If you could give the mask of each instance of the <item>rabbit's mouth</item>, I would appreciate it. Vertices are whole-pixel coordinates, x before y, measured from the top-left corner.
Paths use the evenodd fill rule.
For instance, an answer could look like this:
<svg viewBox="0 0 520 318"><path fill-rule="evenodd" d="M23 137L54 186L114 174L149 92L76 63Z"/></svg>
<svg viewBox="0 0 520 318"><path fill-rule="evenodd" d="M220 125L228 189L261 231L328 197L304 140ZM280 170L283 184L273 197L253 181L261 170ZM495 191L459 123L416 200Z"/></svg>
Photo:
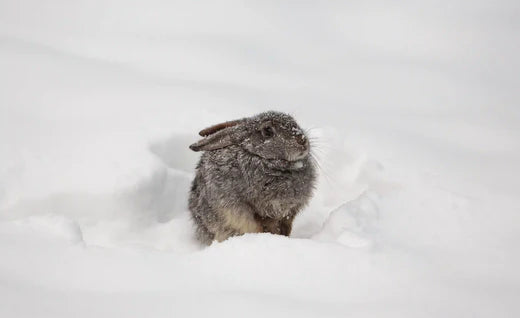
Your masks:
<svg viewBox="0 0 520 318"><path fill-rule="evenodd" d="M286 159L288 162L292 163L296 162L301 161L306 158L309 154L309 150L308 149L304 149L304 150L292 153L288 153Z"/></svg>
<svg viewBox="0 0 520 318"><path fill-rule="evenodd" d="M295 171L303 169L306 165L304 160L290 161L282 159L269 159L265 161L264 161L270 169L286 172Z"/></svg>
<svg viewBox="0 0 520 318"><path fill-rule="evenodd" d="M299 170L303 168L304 168L304 164L303 160L300 160L292 162L291 169L292 170Z"/></svg>
<svg viewBox="0 0 520 318"><path fill-rule="evenodd" d="M305 162L309 155L309 151L308 149L304 149L304 150L292 152L288 152L285 157L284 159L279 159L277 160L283 167L284 170L299 170L305 167Z"/></svg>

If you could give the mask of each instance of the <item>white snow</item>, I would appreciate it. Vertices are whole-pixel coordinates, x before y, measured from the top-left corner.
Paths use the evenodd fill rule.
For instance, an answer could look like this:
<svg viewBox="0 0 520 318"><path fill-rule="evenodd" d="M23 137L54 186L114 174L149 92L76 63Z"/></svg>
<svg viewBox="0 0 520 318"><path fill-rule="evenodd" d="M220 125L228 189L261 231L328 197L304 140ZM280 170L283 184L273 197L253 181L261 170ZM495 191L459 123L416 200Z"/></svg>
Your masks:
<svg viewBox="0 0 520 318"><path fill-rule="evenodd" d="M520 288L520 109L520 39L520 8L516 1L326 2L222 2L89 0L67 1L5 0L0 3L0 317L260 317L518 317ZM202 249L195 240L185 202L198 154L188 150L200 129L222 121L249 116L268 109L290 112L309 132L320 167L320 181L311 204L297 217L291 238L253 233Z"/></svg>

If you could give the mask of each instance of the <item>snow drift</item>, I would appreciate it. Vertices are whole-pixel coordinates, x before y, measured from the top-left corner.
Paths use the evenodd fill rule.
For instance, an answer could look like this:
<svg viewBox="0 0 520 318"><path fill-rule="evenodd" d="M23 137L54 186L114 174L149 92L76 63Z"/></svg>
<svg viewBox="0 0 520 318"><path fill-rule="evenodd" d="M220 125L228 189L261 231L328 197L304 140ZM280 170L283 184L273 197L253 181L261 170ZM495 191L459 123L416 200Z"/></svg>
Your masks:
<svg viewBox="0 0 520 318"><path fill-rule="evenodd" d="M516 317L520 312L517 300L520 289L518 244L520 240L520 163L519 63L518 8L515 2L469 2L389 4L384 2L342 4L197 2L47 1L1 1L0 6L0 246L0 316L5 317L205 316L394 317ZM186 147L196 139L196 132L212 123L251 115L269 108L289 112L314 136L321 180L311 204L296 220L291 238L251 233L204 249L195 242L185 202L197 156Z"/></svg>

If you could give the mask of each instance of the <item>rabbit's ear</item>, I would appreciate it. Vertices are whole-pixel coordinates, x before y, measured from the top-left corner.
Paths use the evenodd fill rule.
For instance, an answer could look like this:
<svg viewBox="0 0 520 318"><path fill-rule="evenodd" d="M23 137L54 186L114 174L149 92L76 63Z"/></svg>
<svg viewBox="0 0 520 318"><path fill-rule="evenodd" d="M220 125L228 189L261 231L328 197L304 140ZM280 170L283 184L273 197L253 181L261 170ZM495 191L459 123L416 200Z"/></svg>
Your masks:
<svg viewBox="0 0 520 318"><path fill-rule="evenodd" d="M243 120L232 120L234 121L230 121L211 126L200 131L198 135L205 137L220 131L225 128L234 126L241 122Z"/></svg>
<svg viewBox="0 0 520 318"><path fill-rule="evenodd" d="M229 127L221 129L217 132L212 134L193 144L188 147L194 151L210 151L220 149L235 144L239 142L243 139L244 132L236 128L240 127Z"/></svg>

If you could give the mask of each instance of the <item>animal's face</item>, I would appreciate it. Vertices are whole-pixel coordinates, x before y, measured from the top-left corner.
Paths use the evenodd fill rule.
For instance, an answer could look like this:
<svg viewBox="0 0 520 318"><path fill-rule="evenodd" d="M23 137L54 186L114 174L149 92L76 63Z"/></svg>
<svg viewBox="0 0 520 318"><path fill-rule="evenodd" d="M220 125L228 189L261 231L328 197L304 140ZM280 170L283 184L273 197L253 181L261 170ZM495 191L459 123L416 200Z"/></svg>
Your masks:
<svg viewBox="0 0 520 318"><path fill-rule="evenodd" d="M249 127L249 136L242 142L242 146L250 152L263 158L270 159L279 159L294 162L306 158L309 154L310 146L309 142L305 134L292 117L286 114L274 112L267 112L252 118Z"/></svg>

